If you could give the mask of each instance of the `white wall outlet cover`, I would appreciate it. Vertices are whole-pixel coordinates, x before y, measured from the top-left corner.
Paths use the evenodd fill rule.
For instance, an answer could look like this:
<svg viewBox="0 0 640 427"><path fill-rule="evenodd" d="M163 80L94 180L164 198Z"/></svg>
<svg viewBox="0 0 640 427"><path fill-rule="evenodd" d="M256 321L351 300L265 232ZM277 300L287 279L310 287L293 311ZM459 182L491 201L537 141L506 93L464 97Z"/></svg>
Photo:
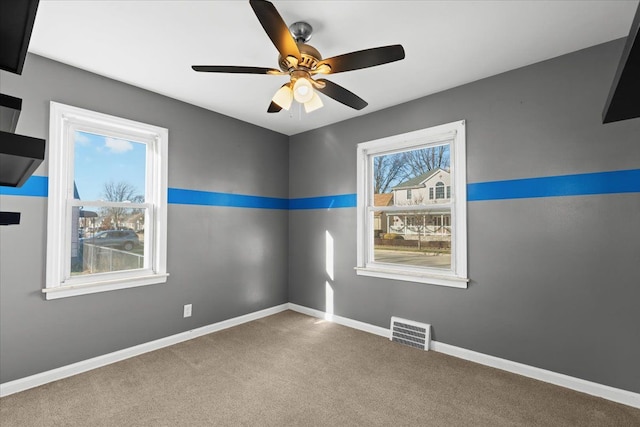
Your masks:
<svg viewBox="0 0 640 427"><path fill-rule="evenodd" d="M191 317L192 313L192 304L186 304L185 306L184 304L183 317Z"/></svg>

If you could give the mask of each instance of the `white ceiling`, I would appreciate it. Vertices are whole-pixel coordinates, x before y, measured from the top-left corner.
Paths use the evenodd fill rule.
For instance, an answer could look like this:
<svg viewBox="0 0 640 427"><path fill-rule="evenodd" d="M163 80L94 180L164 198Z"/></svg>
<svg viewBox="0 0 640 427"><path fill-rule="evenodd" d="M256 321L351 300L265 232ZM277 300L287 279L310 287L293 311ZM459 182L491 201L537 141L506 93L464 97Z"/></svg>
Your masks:
<svg viewBox="0 0 640 427"><path fill-rule="evenodd" d="M284 76L195 73L190 65L239 65L277 68L277 51L265 33L247 1L101 1L95 0L75 1L41 0L29 48L33 53L165 95L289 135L298 133L368 113L503 72L628 35L638 1L539 1L272 1L287 25L304 19L315 28L310 43L326 57L383 45L402 44L406 52L405 60L372 68L336 74L327 77L367 100L369 106L358 112L322 95L325 107L307 115L297 108L270 115L266 111L274 92L287 80Z"/></svg>

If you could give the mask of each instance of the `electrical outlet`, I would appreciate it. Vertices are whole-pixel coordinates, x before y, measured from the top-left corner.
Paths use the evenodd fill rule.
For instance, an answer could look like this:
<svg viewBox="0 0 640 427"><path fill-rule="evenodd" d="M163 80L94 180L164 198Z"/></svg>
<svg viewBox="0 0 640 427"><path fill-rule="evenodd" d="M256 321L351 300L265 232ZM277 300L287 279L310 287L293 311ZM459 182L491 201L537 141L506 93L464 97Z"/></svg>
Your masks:
<svg viewBox="0 0 640 427"><path fill-rule="evenodd" d="M183 316L184 318L191 317L192 313L192 304L186 304L185 306L184 304Z"/></svg>

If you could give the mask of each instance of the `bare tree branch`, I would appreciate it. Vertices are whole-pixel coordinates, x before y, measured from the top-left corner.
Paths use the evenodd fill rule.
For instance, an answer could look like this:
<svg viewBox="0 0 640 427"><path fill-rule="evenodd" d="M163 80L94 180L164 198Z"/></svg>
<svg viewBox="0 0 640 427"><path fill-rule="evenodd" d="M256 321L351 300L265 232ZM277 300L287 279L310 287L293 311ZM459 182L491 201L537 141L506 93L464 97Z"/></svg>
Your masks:
<svg viewBox="0 0 640 427"><path fill-rule="evenodd" d="M449 145L443 145L441 146L433 147L410 151L406 153L406 158L405 160L414 177L421 175L438 168L445 170L449 170L450 164Z"/></svg>
<svg viewBox="0 0 640 427"><path fill-rule="evenodd" d="M405 153L399 153L374 157L374 169L373 173L374 187L374 194L380 194L388 192L390 188L406 178L407 172L407 166L405 160Z"/></svg>
<svg viewBox="0 0 640 427"><path fill-rule="evenodd" d="M373 160L373 174L374 194L380 194L388 192L390 189L404 181L427 173L432 170L440 168L444 170L449 170L450 166L450 149L449 145L443 145L399 153L377 156Z"/></svg>
<svg viewBox="0 0 640 427"><path fill-rule="evenodd" d="M124 202L128 201L134 203L138 203L144 201L144 197L135 193L139 191L131 184L123 181L116 183L111 181L104 184L104 190L103 192L105 200L113 202ZM112 222L115 229L119 229L121 225L121 221L125 216L130 214L131 209L120 207L109 207L104 209L105 215L111 217Z"/></svg>

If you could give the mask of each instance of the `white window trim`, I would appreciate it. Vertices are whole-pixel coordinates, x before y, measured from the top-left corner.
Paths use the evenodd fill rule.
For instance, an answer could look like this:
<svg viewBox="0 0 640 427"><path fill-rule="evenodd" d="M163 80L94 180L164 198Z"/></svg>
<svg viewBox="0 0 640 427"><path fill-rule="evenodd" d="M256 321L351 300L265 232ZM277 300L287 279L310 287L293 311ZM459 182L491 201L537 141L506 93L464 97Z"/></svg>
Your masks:
<svg viewBox="0 0 640 427"><path fill-rule="evenodd" d="M358 144L357 151L357 259L356 274L366 276L461 288L467 288L469 280L467 274L466 164L466 125L464 120ZM451 271L372 262L373 256L373 234L368 232L374 218L368 208L373 191L369 188L372 167L371 156L451 140L450 158L455 199L451 201L454 208L451 212L451 222L454 229L454 236L452 240L452 267Z"/></svg>
<svg viewBox="0 0 640 427"><path fill-rule="evenodd" d="M53 299L161 283L165 283L168 275L166 271L167 173L168 130L164 128L62 104L50 102L50 134L48 146L48 168L49 172L46 283L43 291L47 299ZM150 223L145 225L145 238L149 238L150 244L145 244L145 257L151 261L146 269L99 274L66 278L66 264L70 253L69 228L72 206L77 204L69 193L73 191L73 137L76 130L126 139L145 142L152 154L147 156L147 175L145 191L148 203L132 204L127 206L153 209ZM101 204L88 201L80 204L88 206Z"/></svg>

